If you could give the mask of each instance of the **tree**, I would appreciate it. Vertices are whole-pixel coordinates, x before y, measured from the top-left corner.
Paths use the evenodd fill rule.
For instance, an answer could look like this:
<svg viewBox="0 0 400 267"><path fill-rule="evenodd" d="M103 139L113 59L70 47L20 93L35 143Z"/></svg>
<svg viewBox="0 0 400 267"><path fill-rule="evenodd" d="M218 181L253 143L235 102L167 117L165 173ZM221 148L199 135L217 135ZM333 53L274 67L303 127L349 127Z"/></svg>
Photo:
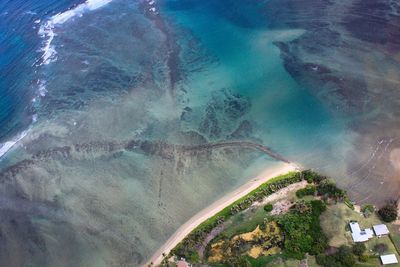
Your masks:
<svg viewBox="0 0 400 267"><path fill-rule="evenodd" d="M391 222L397 219L398 214L397 211L397 204L395 201L391 201L388 203L380 209L379 209L378 213L382 220L386 222Z"/></svg>
<svg viewBox="0 0 400 267"><path fill-rule="evenodd" d="M273 209L273 205L271 204L267 204L264 206L264 210L267 212L271 212Z"/></svg>
<svg viewBox="0 0 400 267"><path fill-rule="evenodd" d="M360 256L359 257L359 261L363 262L367 262L369 258L369 256L365 254Z"/></svg>
<svg viewBox="0 0 400 267"><path fill-rule="evenodd" d="M366 250L366 246L362 243L357 243L352 247L352 251L355 255L360 256L364 254Z"/></svg>
<svg viewBox="0 0 400 267"><path fill-rule="evenodd" d="M373 214L375 210L374 206L370 204L367 204L363 206L361 210L362 211L364 216L367 217L368 217L372 214Z"/></svg>
<svg viewBox="0 0 400 267"><path fill-rule="evenodd" d="M336 253L329 255L319 254L316 258L318 264L323 266L330 267L350 267L355 266L356 260L353 254L352 253L351 248L346 246L341 246Z"/></svg>
<svg viewBox="0 0 400 267"><path fill-rule="evenodd" d="M388 250L388 246L387 245L383 243L378 243L380 244L376 244L373 249L374 252L381 254L387 251Z"/></svg>
<svg viewBox="0 0 400 267"><path fill-rule="evenodd" d="M297 191L296 192L296 196L299 198L301 198L308 195L314 195L316 191L316 187L314 186L310 186L310 185L302 189L300 189Z"/></svg>
<svg viewBox="0 0 400 267"><path fill-rule="evenodd" d="M339 260L343 265L343 266L350 267L355 265L356 261L355 257L354 256L349 248L345 246L341 246L338 251L338 257L337 257Z"/></svg>
<svg viewBox="0 0 400 267"><path fill-rule="evenodd" d="M322 181L321 181L319 185L317 187L317 191L319 195L331 198L337 201L338 200L342 200L346 195L345 191L336 187L336 185L331 181L327 179Z"/></svg>
<svg viewBox="0 0 400 267"><path fill-rule="evenodd" d="M309 183L317 183L321 182L321 181L326 179L326 177L322 176L317 173L312 171L313 170L305 170L301 172L301 177Z"/></svg>
<svg viewBox="0 0 400 267"><path fill-rule="evenodd" d="M323 252L326 249L328 241L320 225L319 215L324 211L325 207L324 203L318 199L310 202L303 202L303 201L296 203L296 207L290 210L291 211L278 219L278 223L284 234L285 238L283 246L288 256L300 260L304 258L305 253L309 253L312 255L316 255Z"/></svg>

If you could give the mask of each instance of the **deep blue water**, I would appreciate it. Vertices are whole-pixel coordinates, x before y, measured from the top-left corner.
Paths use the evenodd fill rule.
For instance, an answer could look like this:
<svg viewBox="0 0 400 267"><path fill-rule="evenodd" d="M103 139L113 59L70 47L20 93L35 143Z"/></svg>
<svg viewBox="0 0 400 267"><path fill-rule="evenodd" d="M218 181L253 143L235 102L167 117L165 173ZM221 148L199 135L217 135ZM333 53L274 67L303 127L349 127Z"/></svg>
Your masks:
<svg viewBox="0 0 400 267"><path fill-rule="evenodd" d="M37 66L43 53L38 50L43 46L43 41L38 34L40 23L55 14L66 10L81 2L72 0L68 1L46 0L41 1L33 0L6 0L0 2L0 71L1 75L0 84L0 143L13 138L18 133L26 129L32 122L32 116L34 113L32 106L32 99L36 96L38 88L37 81Z"/></svg>

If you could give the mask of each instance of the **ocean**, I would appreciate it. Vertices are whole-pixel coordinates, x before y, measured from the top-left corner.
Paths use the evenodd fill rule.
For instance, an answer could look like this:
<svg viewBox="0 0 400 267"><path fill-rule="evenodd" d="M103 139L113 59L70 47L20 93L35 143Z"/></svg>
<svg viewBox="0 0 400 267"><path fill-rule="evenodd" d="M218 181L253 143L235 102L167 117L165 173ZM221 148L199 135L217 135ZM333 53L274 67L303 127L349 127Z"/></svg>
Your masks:
<svg viewBox="0 0 400 267"><path fill-rule="evenodd" d="M0 266L138 266L146 261L176 229L197 212L267 168L277 166L280 162L261 151L247 146L246 141L267 147L290 161L330 176L357 202L381 204L388 199L398 197L400 164L397 117L400 113L398 92L400 49L398 31L400 7L394 3L375 1L268 0L214 0L108 0L64 1L13 0L0 2L0 219ZM374 15L385 19L371 21ZM365 25L376 30L366 32Z"/></svg>

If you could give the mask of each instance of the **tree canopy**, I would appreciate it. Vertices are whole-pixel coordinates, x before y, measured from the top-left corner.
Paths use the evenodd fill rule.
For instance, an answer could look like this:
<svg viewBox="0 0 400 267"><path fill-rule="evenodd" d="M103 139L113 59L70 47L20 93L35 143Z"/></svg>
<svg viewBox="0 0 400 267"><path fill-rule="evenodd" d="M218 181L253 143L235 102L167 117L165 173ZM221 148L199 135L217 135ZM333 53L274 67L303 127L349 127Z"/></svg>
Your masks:
<svg viewBox="0 0 400 267"><path fill-rule="evenodd" d="M378 213L383 221L387 222L391 222L397 219L398 214L397 211L397 203L392 201L388 203L380 209L379 209Z"/></svg>

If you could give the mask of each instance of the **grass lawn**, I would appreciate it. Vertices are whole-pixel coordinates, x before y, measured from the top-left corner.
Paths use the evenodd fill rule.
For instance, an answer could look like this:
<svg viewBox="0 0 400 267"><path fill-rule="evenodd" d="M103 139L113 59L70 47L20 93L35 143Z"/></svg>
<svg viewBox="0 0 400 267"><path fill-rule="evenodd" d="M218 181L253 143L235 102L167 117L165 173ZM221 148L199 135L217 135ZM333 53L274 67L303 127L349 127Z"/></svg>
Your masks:
<svg viewBox="0 0 400 267"><path fill-rule="evenodd" d="M383 265L382 265L380 260L379 257L373 257L368 260L368 262L363 263L357 262L359 263L356 263L355 267L368 267L385 266ZM392 267L396 267L400 266L399 264L391 264L389 265L385 265L388 266Z"/></svg>
<svg viewBox="0 0 400 267"><path fill-rule="evenodd" d="M278 254L273 256L263 256L256 259L253 258L248 256L246 257L247 259L251 264L251 266L257 267L274 266L273 264L276 262L281 261Z"/></svg>
<svg viewBox="0 0 400 267"><path fill-rule="evenodd" d="M388 228L390 232L392 240L395 246L396 246L398 251L400 251L400 225L390 224L388 224Z"/></svg>
<svg viewBox="0 0 400 267"><path fill-rule="evenodd" d="M378 238L379 237L375 237L373 238L367 242L365 242L365 244L367 248L367 252L372 253L373 253L372 250L373 249L375 245L382 243L387 245L388 246L388 250L387 251L383 253L383 255L388 254L395 254L398 260L400 260L399 254L398 254L394 245L390 239L389 236L385 236ZM378 258L374 259L373 259L375 263L379 264L373 266L379 266L380 264L380 259ZM400 264L393 264L389 266L397 267L400 267Z"/></svg>
<svg viewBox="0 0 400 267"><path fill-rule="evenodd" d="M252 211L241 212L231 217L229 221L232 222L224 229L223 234L229 238L235 235L252 231L265 220L263 219L268 216L268 213L264 211L263 207L261 206Z"/></svg>
<svg viewBox="0 0 400 267"><path fill-rule="evenodd" d="M329 205L326 212L321 215L321 225L329 240L329 245L337 247L344 245L351 246L355 244L352 240L350 230L347 223L352 220L357 221L362 229L368 228L372 228L373 225L382 223L382 221L374 214L367 218L351 209L342 203L340 203L333 205ZM382 254L389 254L394 253L400 261L400 257L393 243L393 241L400 249L400 226L389 224L387 224L393 240L392 242L388 236L380 237L381 238L375 237L364 243L367 246L367 254L374 255L373 249L376 244L383 243L388 246L388 251ZM356 266L362 267L363 266L381 266L381 262L377 254L376 257L371 257L368 262L364 263L359 262ZM400 267L400 264L389 265L395 267Z"/></svg>
<svg viewBox="0 0 400 267"><path fill-rule="evenodd" d="M264 218L268 217L269 213L264 210L262 205L250 208L249 210L246 210L234 215L229 219L229 223L223 232L225 236L229 237L229 238L235 235L243 233L252 231L253 230L264 221ZM275 201L269 203L273 204L283 199L287 199L293 201L293 202L299 199L295 196L295 191L290 191L287 196L282 198ZM309 200L315 199L312 196Z"/></svg>
<svg viewBox="0 0 400 267"><path fill-rule="evenodd" d="M264 266L271 267L296 267L300 266L300 262L299 260L289 259L285 260L281 258L278 258L266 265Z"/></svg>
<svg viewBox="0 0 400 267"><path fill-rule="evenodd" d="M357 221L362 229L368 228L372 228L373 225L382 223L376 215L372 214L370 217L366 218L361 214L351 209L343 203L339 203L337 204L327 206L327 210L321 215L321 225L324 231L329 239L329 244L332 246L338 247L342 245L346 245L350 246L354 244L353 243L350 230L347 224L352 220Z"/></svg>
<svg viewBox="0 0 400 267"><path fill-rule="evenodd" d="M299 260L291 259L276 258L271 261L265 265L261 265L263 266L272 267L296 267L300 266L300 262ZM314 256L308 256L307 259L307 263L309 267L321 267L321 266L317 264Z"/></svg>
<svg viewBox="0 0 400 267"><path fill-rule="evenodd" d="M350 230L349 232L347 225L350 220L355 220L359 221L362 216L356 212L352 210L343 203L337 203L339 204L331 205L327 206L327 210L321 215L320 219L323 230L329 239L329 245L336 247L343 245L352 245Z"/></svg>

